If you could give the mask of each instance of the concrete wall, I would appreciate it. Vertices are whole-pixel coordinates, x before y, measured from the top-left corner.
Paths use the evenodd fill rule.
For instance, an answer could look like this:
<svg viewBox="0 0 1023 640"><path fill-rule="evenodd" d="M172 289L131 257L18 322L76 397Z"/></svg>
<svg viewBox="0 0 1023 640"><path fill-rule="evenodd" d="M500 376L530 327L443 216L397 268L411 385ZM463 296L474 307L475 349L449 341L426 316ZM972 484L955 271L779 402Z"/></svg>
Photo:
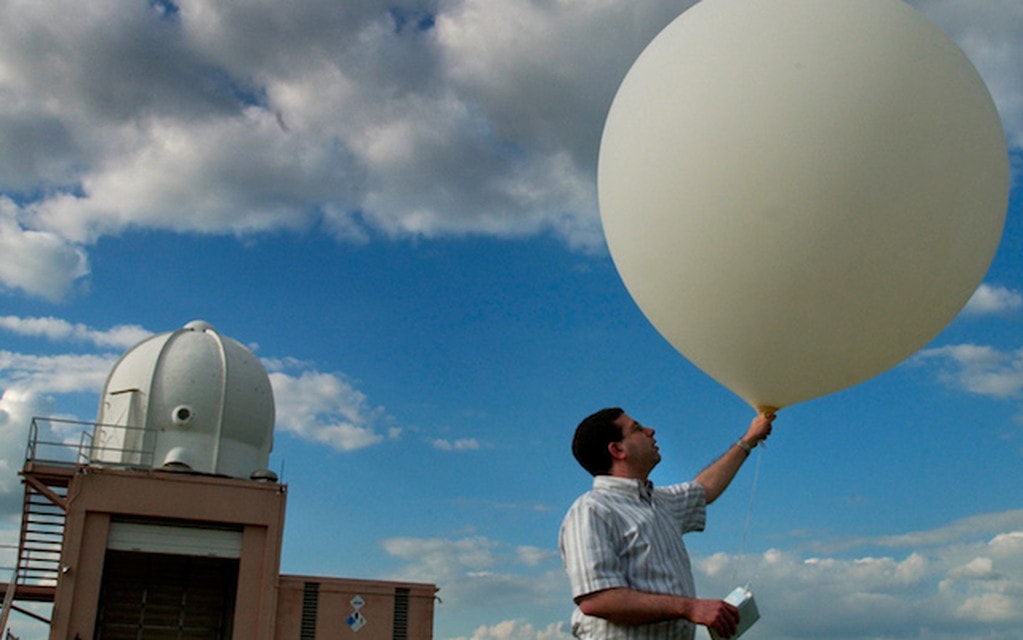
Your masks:
<svg viewBox="0 0 1023 640"><path fill-rule="evenodd" d="M279 568L287 489L283 485L210 476L190 475L158 471L108 469L85 467L70 481L68 492L68 507L61 561L63 569L56 585L50 640L93 640L105 554L111 518L126 516L199 525L206 523L239 526L243 529L234 622L234 638L249 640L272 640L277 604L276 584Z"/></svg>
<svg viewBox="0 0 1023 640"><path fill-rule="evenodd" d="M431 640L433 633L433 618L436 587L430 584L320 577L281 575L280 581L275 640ZM408 604L403 617L400 610L398 628L395 627L396 600L401 611Z"/></svg>
<svg viewBox="0 0 1023 640"><path fill-rule="evenodd" d="M111 522L127 518L186 527L224 525L242 529L232 639L240 640L432 640L436 586L429 584L279 574L286 495L285 485L213 476L149 470L132 470L85 467L72 478L68 490L68 507L61 561L63 569L56 586L50 640L93 640Z"/></svg>

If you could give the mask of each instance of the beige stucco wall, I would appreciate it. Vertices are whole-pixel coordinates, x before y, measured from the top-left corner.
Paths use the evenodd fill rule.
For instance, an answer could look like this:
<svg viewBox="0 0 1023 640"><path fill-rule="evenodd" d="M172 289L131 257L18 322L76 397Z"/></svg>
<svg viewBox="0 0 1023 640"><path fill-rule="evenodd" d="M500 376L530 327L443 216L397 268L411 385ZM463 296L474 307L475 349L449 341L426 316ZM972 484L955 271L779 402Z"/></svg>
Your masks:
<svg viewBox="0 0 1023 640"><path fill-rule="evenodd" d="M315 630L315 640L394 640L395 590L408 590L407 640L432 640L436 587L430 584L279 574L286 496L285 485L219 477L148 470L108 469L89 467L80 469L69 483L67 516L61 562L65 569L58 579L52 616L50 640L93 640L111 519L120 515L191 524L213 524L239 526L243 530L233 630L233 640L299 640L303 613L303 592L307 583L318 584ZM366 624L354 630L346 620L357 608Z"/></svg>
<svg viewBox="0 0 1023 640"><path fill-rule="evenodd" d="M305 576L281 575L279 581L279 593L275 640L299 640L303 607L303 595L306 583L316 583L318 587L315 635L316 640L392 640L394 636L394 610L396 588L408 589L407 640L431 640L433 633L433 618L436 587L431 584ZM347 622L349 616L358 609L365 623L355 631Z"/></svg>
<svg viewBox="0 0 1023 640"><path fill-rule="evenodd" d="M233 637L255 640L272 640L277 605L276 588L287 491L284 485L226 478L155 471L107 469L88 467L76 474L69 485L67 516L61 562L64 569L57 583L50 636L50 640L92 640L111 516L124 515L197 523L211 523L241 526L243 532Z"/></svg>

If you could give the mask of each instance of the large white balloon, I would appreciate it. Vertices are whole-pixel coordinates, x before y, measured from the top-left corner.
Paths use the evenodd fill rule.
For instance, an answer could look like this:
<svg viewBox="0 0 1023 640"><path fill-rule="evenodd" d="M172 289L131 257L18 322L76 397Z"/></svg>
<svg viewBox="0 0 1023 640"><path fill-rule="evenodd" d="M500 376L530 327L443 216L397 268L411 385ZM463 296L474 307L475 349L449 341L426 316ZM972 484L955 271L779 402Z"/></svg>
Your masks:
<svg viewBox="0 0 1023 640"><path fill-rule="evenodd" d="M632 297L653 324L687 359L754 406L780 408L853 385L888 369L921 348L952 320L981 282L1000 240L1007 205L1009 172L1004 134L991 97L975 68L944 33L900 0L704 0L680 16L650 43L627 74L609 111L600 148L598 183L601 217L613 260Z"/></svg>

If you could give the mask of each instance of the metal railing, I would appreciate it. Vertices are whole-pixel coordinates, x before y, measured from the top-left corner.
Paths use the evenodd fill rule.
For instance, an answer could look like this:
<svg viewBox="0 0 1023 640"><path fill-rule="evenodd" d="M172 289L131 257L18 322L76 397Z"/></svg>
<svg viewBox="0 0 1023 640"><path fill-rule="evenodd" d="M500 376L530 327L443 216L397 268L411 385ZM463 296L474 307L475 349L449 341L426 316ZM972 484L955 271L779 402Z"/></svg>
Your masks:
<svg viewBox="0 0 1023 640"><path fill-rule="evenodd" d="M32 417L26 453L26 461L61 466L81 466L100 465L110 467L137 468L151 468L154 458L155 438L146 438L146 428L46 417ZM43 423L48 425L44 435ZM45 438L61 438L60 440Z"/></svg>

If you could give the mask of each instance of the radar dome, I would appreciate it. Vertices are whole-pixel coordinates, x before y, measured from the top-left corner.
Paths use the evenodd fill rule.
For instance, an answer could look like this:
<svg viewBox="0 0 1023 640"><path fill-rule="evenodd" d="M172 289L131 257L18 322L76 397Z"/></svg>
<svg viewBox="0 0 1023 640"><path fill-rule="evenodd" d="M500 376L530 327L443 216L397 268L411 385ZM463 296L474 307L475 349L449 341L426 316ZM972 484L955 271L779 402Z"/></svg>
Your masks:
<svg viewBox="0 0 1023 640"><path fill-rule="evenodd" d="M272 446L275 411L272 389L265 368L250 350L234 339L221 335L205 321L194 321L175 331L152 336L127 351L114 366L104 386L92 449L92 461L158 468L175 469L243 478L260 477L266 471Z"/></svg>

